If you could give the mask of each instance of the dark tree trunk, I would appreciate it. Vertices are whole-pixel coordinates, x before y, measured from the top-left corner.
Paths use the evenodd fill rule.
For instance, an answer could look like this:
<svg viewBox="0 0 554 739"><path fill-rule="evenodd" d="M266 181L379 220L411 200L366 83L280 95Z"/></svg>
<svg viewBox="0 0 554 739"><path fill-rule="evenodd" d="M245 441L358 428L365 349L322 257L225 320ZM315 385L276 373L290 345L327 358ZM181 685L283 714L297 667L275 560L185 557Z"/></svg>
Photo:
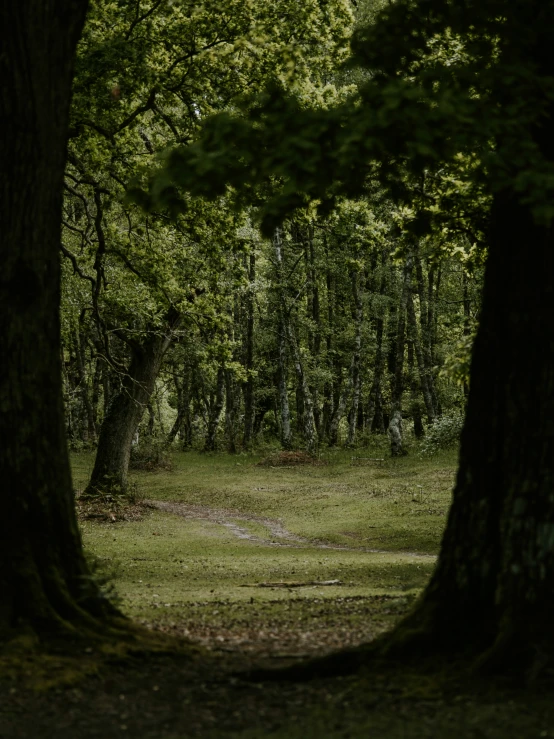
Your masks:
<svg viewBox="0 0 554 739"><path fill-rule="evenodd" d="M471 331L470 325L471 321L471 303L469 295L468 278L466 270L462 267L463 302L464 315L463 334L466 337L470 335ZM464 397L467 398L469 394L469 383L464 380L463 385L463 389Z"/></svg>
<svg viewBox="0 0 554 739"><path fill-rule="evenodd" d="M179 319L177 315L171 315L166 334L154 334L142 344L134 343L131 348L131 362L122 382L120 391L112 398L100 431L97 454L90 481L85 492L86 494L105 493L114 493L125 494L128 486L128 472L132 442L145 409L148 407L163 358L172 341L172 331L176 326Z"/></svg>
<svg viewBox="0 0 554 739"><path fill-rule="evenodd" d="M460 463L452 504L436 571L416 611L397 633L403 638L414 626L432 639L438 648L455 647L461 643L488 650L486 661L552 661L554 654L554 598L554 424L554 332L544 322L554 315L554 229L537 226L528 210L508 196L497 196L493 205L492 226L480 324L474 346L466 420L462 436Z"/></svg>
<svg viewBox="0 0 554 739"><path fill-rule="evenodd" d="M0 532L0 641L16 635L18 629L39 631L101 629L97 616L103 618L112 610L100 596L84 560L74 509L72 485L64 429L60 357L60 329L59 322L60 276L59 255L62 190L74 54L88 4L82 0L60 0L56 4L30 0L26 3L3 3L0 12L0 55L2 131L0 138L0 316L0 341L2 347L0 437L0 476L4 490Z"/></svg>
<svg viewBox="0 0 554 739"><path fill-rule="evenodd" d="M238 410L237 395L235 389L235 381L231 371L227 368L225 371L225 426L227 438L227 451L232 454L237 454L237 438Z"/></svg>

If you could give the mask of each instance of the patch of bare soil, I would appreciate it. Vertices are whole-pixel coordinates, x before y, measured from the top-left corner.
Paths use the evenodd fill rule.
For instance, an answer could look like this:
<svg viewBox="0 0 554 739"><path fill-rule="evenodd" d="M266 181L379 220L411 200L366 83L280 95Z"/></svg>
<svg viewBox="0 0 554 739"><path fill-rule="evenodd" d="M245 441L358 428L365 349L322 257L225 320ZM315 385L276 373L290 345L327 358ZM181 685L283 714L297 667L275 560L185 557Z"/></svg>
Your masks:
<svg viewBox="0 0 554 739"><path fill-rule="evenodd" d="M319 459L304 451L283 451L274 453L257 463L258 466L273 467L285 467L309 465L314 466L322 466L327 464L326 460Z"/></svg>

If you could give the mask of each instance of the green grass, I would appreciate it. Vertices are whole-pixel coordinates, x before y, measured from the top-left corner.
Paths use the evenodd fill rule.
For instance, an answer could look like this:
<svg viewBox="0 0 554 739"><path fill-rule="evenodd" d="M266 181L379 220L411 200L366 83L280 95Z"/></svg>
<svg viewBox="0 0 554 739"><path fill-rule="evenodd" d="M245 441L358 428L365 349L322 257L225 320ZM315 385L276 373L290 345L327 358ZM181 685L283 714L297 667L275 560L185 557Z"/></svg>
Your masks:
<svg viewBox="0 0 554 739"><path fill-rule="evenodd" d="M288 468L258 466L259 456L191 453L175 454L173 471L132 473L132 481L144 499L172 501L227 510L229 519L267 543L240 539L226 527L212 521L192 520L156 510L139 521L108 524L88 521L81 524L86 548L101 561L116 569L114 583L124 612L141 621L189 629L207 624L215 630L230 620L244 629L249 619L258 626L269 618L290 625L290 609L313 618L321 609L317 603L338 603L351 614L352 629L363 611L363 601L380 604L382 595L406 606L426 583L435 562L432 556L437 552L449 503L456 457L451 452L424 461L413 457L387 461L383 466L350 466L350 452L330 454L326 465ZM272 536L263 522L234 519L242 514L279 520L291 533L305 538L308 543L289 547L271 545ZM83 488L92 467L92 455L73 455L75 487ZM340 586L316 586L312 582L339 579ZM387 624L395 609L388 608L377 620ZM295 587L259 587L268 583L294 583ZM322 543L340 545L350 549L319 548Z"/></svg>

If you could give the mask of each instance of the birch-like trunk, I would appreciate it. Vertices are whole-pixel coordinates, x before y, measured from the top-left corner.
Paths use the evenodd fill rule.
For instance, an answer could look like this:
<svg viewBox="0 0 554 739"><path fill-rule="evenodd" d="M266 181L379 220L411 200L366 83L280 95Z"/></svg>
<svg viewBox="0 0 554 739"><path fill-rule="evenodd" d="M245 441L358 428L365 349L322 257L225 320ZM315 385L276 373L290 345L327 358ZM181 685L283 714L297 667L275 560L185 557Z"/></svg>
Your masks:
<svg viewBox="0 0 554 739"><path fill-rule="evenodd" d="M395 348L395 368L391 393L391 410L388 428L392 456L401 456L406 453L403 441L402 414L404 356L405 350L406 319L407 305L411 287L411 279L413 259L410 254L406 259L403 271L402 289L398 309L398 317Z"/></svg>
<svg viewBox="0 0 554 739"><path fill-rule="evenodd" d="M424 355L418 334L417 323L412 292L410 292L407 303L408 328L409 332L410 340L414 350L418 368L420 386L426 409L428 423L433 423L436 418L436 410L433 395L429 385L432 380L432 376L429 372L425 362Z"/></svg>
<svg viewBox="0 0 554 739"><path fill-rule="evenodd" d="M278 320L277 324L278 360L278 388L280 419L281 445L285 449L290 449L292 445L292 440L287 382L287 319L283 281L283 262L281 228L276 228L274 232L273 241L277 278Z"/></svg>
<svg viewBox="0 0 554 739"><path fill-rule="evenodd" d="M254 357L254 284L256 277L256 256L253 250L249 256L248 275L249 287L245 300L246 322L246 328L244 342L244 366L247 374L247 378L243 385L244 407L244 422L243 445L246 450L251 449L254 426L255 409L254 408L254 379L253 375Z"/></svg>

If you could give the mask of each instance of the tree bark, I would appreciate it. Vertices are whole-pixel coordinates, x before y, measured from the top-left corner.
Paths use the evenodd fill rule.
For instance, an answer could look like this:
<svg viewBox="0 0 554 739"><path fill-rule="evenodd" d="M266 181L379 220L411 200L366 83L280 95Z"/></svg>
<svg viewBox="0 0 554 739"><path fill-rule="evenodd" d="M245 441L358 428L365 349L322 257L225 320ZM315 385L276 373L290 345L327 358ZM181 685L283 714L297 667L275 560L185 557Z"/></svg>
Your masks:
<svg viewBox="0 0 554 739"><path fill-rule="evenodd" d="M515 197L504 194L495 197L480 324L474 346L466 420L462 436L459 468L453 499L436 571L415 612L401 627L396 636L401 641L411 633L425 635L440 649L453 649L461 643L485 652L484 661L494 664L531 664L554 659L554 598L554 454L554 334L540 319L554 315L554 228L537 226L528 210Z"/></svg>
<svg viewBox="0 0 554 739"><path fill-rule="evenodd" d="M280 417L281 443L284 449L291 449L292 441L287 383L287 356L286 352L287 334L286 324L287 324L286 308L284 301L282 266L283 262L281 232L280 228L276 228L274 233L273 242L276 264L277 277L278 323L278 389Z"/></svg>
<svg viewBox="0 0 554 739"><path fill-rule="evenodd" d="M302 400L303 411L302 416L302 428L306 450L311 454L315 454L317 446L317 442L313 408L313 401L305 373L302 359L293 327L292 326L290 320L286 320L286 328L293 359L297 380L299 393Z"/></svg>
<svg viewBox="0 0 554 739"><path fill-rule="evenodd" d="M131 347L131 361L119 392L113 396L101 427L95 464L85 494L92 495L99 493L106 494L126 494L128 486L128 472L132 442L145 409L149 403L163 358L172 341L173 336L172 332L178 324L179 316L172 313L168 319L168 325L165 333L156 333L141 344L133 343Z"/></svg>
<svg viewBox="0 0 554 739"><path fill-rule="evenodd" d="M102 631L102 621L115 610L102 598L85 562L75 515L63 416L59 312L60 288L59 250L63 179L74 54L88 4L83 0L60 0L56 4L30 0L26 3L3 3L0 12L0 57L2 129L0 140L0 340L3 354L0 376L0 479L4 482L0 528L0 641L8 640L22 631Z"/></svg>
<svg viewBox="0 0 554 739"><path fill-rule="evenodd" d="M395 348L393 385L391 395L391 411L388 428L392 456L401 456L406 453L403 442L402 417L403 377L406 325L406 312L411 289L411 278L413 259L409 254L406 260L403 272L403 280L399 306Z"/></svg>
<svg viewBox="0 0 554 739"><path fill-rule="evenodd" d="M246 450L250 450L252 446L252 440L254 424L254 379L253 375L254 357L254 284L256 277L256 256L253 250L249 257L248 275L249 287L245 302L246 314L246 329L244 343L244 365L247 375L247 379L243 384L244 406L244 422L243 445Z"/></svg>
<svg viewBox="0 0 554 739"><path fill-rule="evenodd" d="M432 382L432 376L428 369L425 362L424 355L418 334L416 317L412 294L410 293L407 303L407 313L409 330L412 349L415 353L418 369L421 390L425 405L428 423L433 423L436 418L436 411L434 399L429 383Z"/></svg>
<svg viewBox="0 0 554 739"><path fill-rule="evenodd" d="M218 369L215 396L210 406L209 411L208 422L203 452L208 452L215 451L216 447L216 437L219 424L225 401L225 368L221 365Z"/></svg>
<svg viewBox="0 0 554 739"><path fill-rule="evenodd" d="M363 307L361 291L361 282L359 273L352 273L351 277L353 300L353 315L355 326L355 331L354 344L351 362L350 372L351 404L349 412L349 425L347 443L348 446L354 446L356 439L356 434L361 387L361 377L360 368L363 313Z"/></svg>
<svg viewBox="0 0 554 739"><path fill-rule="evenodd" d="M379 303L377 316L375 320L376 342L376 351L375 355L373 377L369 395L366 424L369 430L373 432L378 428L380 434L383 426L382 419L382 410L379 419L377 417L381 408L380 402L382 377L385 365L385 354L383 350L383 342L386 314L386 308ZM387 279L386 256L384 251L382 254L382 271L379 292L379 296L384 296L386 291Z"/></svg>

